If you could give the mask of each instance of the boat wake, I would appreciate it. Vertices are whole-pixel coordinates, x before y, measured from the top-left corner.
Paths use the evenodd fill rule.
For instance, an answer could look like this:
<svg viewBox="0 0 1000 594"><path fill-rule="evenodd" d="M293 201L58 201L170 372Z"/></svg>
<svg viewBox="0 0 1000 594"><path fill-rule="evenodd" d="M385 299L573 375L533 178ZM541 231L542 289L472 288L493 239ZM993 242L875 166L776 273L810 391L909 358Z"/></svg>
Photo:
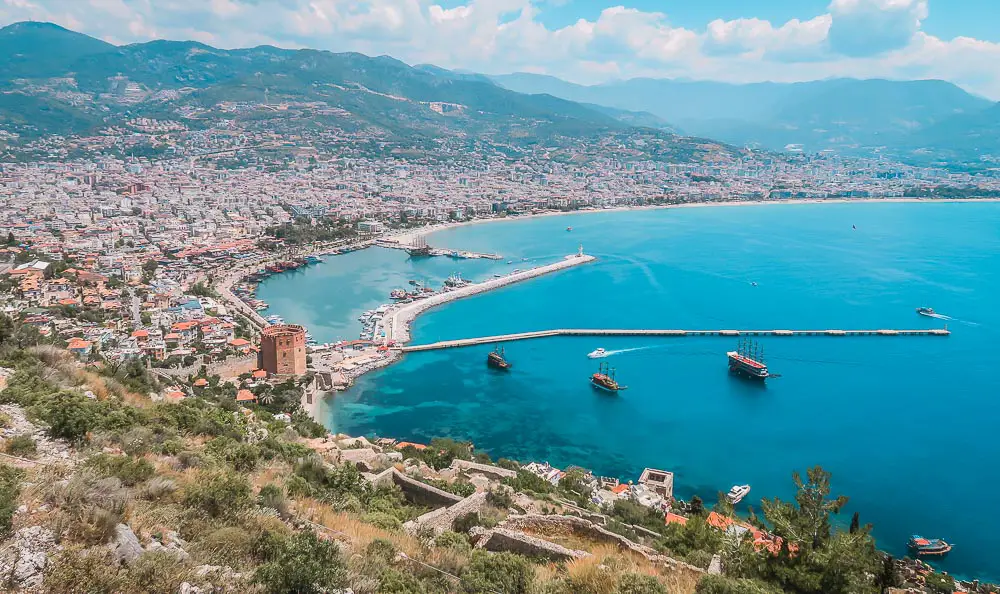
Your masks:
<svg viewBox="0 0 1000 594"><path fill-rule="evenodd" d="M929 317L930 317L938 319L952 321L950 320L955 320L955 318L942 314L936 313L932 313L934 314L923 314Z"/></svg>
<svg viewBox="0 0 1000 594"><path fill-rule="evenodd" d="M652 349L658 347L654 346L645 346L643 347L628 348L624 349L610 350L605 351L603 356L606 357L622 354Z"/></svg>

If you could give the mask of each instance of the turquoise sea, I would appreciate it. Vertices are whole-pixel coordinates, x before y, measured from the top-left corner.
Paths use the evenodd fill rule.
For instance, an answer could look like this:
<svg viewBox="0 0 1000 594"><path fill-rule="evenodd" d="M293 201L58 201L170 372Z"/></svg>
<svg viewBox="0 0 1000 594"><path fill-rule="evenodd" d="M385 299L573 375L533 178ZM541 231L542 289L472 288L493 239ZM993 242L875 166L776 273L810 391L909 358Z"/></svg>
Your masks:
<svg viewBox="0 0 1000 594"><path fill-rule="evenodd" d="M506 344L511 374L491 372L485 367L486 346L409 355L397 364L360 379L354 388L329 402L329 428L351 434L374 434L424 442L438 436L469 440L493 456L584 466L598 473L634 480L646 465L674 471L676 496L699 495L709 501L736 482L753 485L744 506L765 497L793 495L791 471L818 464L832 471L835 491L851 497L845 521L855 509L874 526L880 546L900 556L911 533L944 538L957 545L941 568L965 577L1000 578L1000 523L990 502L999 493L1000 363L1000 203L861 203L816 205L798 204L578 214L462 227L430 236L432 246L500 252L513 263L438 258L411 260L402 251L373 249L328 259L325 263L267 280L258 294L290 322L305 323L320 342L357 336L357 315L386 301L388 292L414 278L438 283L454 271L474 280L538 262L551 262L582 247L599 261L426 312L414 322L414 342L564 327L721 329L950 328L951 337L765 338L760 341L775 377L763 387L728 375L725 354L736 342L727 338L598 339L556 338ZM597 347L621 351L607 359L629 389L614 397L594 391L586 381L597 365L585 355ZM952 321L917 316L917 306L932 306Z"/></svg>

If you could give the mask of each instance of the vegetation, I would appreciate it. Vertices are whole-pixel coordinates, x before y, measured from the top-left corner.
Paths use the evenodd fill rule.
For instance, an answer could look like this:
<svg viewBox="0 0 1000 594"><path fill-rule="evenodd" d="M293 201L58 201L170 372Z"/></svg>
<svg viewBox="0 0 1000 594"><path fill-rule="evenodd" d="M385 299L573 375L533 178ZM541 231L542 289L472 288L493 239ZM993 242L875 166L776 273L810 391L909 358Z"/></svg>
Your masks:
<svg viewBox="0 0 1000 594"><path fill-rule="evenodd" d="M194 575L198 565L226 566L244 577L232 587L268 592L320 592L351 588L358 594L382 592L522 592L536 594L648 594L696 591L694 581L681 583L639 557L577 541L567 544L590 549L593 556L556 565L510 553L495 554L473 549L467 534L474 526L494 527L514 505L513 492L531 493L556 509L562 500L583 498L589 477L582 469L570 469L557 487L504 459L497 463L517 473L486 493L487 506L456 518L448 532L415 537L402 530L403 524L430 510L406 499L398 486L373 486L353 464L334 464L302 443L315 427L275 422L266 402L242 411L234 404L234 389L213 377L193 396L177 403L153 402L129 386L146 387L145 371L126 365L98 371L44 344L16 345L17 325L0 323L0 366L14 369L0 400L18 405L53 437L73 443L79 462L72 468L47 463L25 471L0 464L0 540L10 534L19 505L45 510L44 521L61 546L46 570L45 590L76 593L83 582L91 592L176 591L182 581L198 584L225 578ZM770 548L755 546L751 539L731 539L705 521L704 505L693 505L687 523L664 525L662 514L622 499L606 511L610 528L693 565L706 568L715 553L722 556L725 575L702 578L696 590L704 594L874 594L900 582L894 563L876 550L868 527L855 518L842 530L836 518L847 499L831 495L830 474L816 467L794 477L798 490L794 501L765 500L761 518L749 522L768 528L775 538ZM183 541L187 559L149 549L125 565L107 553L120 524L128 524L142 544ZM435 438L427 449L403 448L403 456L442 469L457 458L489 461L465 443ZM5 439L5 450L30 457L31 437L23 434ZM292 401L297 385L288 382L271 387L267 401ZM954 582L944 574L929 574L926 587L935 592L953 591ZM464 495L474 490L469 482L426 479L431 484ZM718 513L732 513L717 503Z"/></svg>

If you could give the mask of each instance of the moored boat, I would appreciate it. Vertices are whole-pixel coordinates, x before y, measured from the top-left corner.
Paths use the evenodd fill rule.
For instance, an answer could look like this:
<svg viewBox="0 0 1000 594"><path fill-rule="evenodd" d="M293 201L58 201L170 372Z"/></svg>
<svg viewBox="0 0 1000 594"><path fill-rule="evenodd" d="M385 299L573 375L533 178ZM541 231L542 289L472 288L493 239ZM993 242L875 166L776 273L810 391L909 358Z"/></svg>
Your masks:
<svg viewBox="0 0 1000 594"><path fill-rule="evenodd" d="M733 504L737 504L749 493L751 489L750 485L734 485L726 495L727 500Z"/></svg>
<svg viewBox="0 0 1000 594"><path fill-rule="evenodd" d="M504 348L497 346L492 352L488 354L487 363L489 367L501 370L508 371L512 366L505 358Z"/></svg>
<svg viewBox="0 0 1000 594"><path fill-rule="evenodd" d="M763 358L763 349L759 348L754 342L741 341L736 351L727 352L729 371L733 374L753 379L764 380L768 378L770 374Z"/></svg>
<svg viewBox="0 0 1000 594"><path fill-rule="evenodd" d="M927 538L917 535L913 535L908 542L908 548L912 553L918 557L944 557L950 552L953 546L941 539L935 538Z"/></svg>

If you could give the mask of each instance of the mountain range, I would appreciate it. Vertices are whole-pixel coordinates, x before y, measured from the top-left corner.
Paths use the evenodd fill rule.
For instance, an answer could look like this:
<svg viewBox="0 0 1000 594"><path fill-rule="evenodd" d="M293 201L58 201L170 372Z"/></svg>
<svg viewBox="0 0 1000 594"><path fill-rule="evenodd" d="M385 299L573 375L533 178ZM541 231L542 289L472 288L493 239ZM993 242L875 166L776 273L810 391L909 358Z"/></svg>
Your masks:
<svg viewBox="0 0 1000 594"><path fill-rule="evenodd" d="M798 83L775 83L737 84L640 78L590 86L573 84L551 76L523 73L493 76L493 81L512 90L528 93L544 93L574 101L599 104L626 110L645 111L674 125L684 133L713 138L738 145L753 145L776 150L799 144L809 151L832 149L862 153L880 150L911 157L928 151L972 158L983 152L1000 153L1000 141L987 133L1000 125L1000 109L996 103L971 94L953 84L938 80L901 81L838 79Z"/></svg>
<svg viewBox="0 0 1000 594"><path fill-rule="evenodd" d="M289 50L268 46L226 51L196 42L160 41L118 46L49 23L23 22L0 28L0 125L24 136L89 132L134 116L176 120L179 113L193 118L189 125L232 116L220 112L220 105L286 103L315 107L296 112L311 125L332 125L348 131L372 128L411 143L430 145L443 136L457 134L496 143L535 144L555 138L584 138L644 128L678 149L677 154L733 149L698 137L780 151L791 148L872 154L878 152L915 160L978 160L985 154L1000 155L1000 106L945 81L829 80L799 83L736 84L641 78L590 86L577 85L549 76L521 73L497 76L450 70L427 64L412 66L390 57L312 50Z"/></svg>
<svg viewBox="0 0 1000 594"><path fill-rule="evenodd" d="M524 143L561 135L574 137L661 124L654 116L601 106L589 106L544 94L525 94L505 89L483 76L458 74L431 66L412 67L391 57L311 50L288 50L267 46L245 49L225 50L194 42L160 41L118 46L49 23L21 22L0 29L0 123L25 134L78 133L111 123L117 115L169 118L180 108L210 110L223 103L317 103L316 120L328 119L347 130L369 127L386 131L398 137L430 141L443 134L462 133Z"/></svg>

